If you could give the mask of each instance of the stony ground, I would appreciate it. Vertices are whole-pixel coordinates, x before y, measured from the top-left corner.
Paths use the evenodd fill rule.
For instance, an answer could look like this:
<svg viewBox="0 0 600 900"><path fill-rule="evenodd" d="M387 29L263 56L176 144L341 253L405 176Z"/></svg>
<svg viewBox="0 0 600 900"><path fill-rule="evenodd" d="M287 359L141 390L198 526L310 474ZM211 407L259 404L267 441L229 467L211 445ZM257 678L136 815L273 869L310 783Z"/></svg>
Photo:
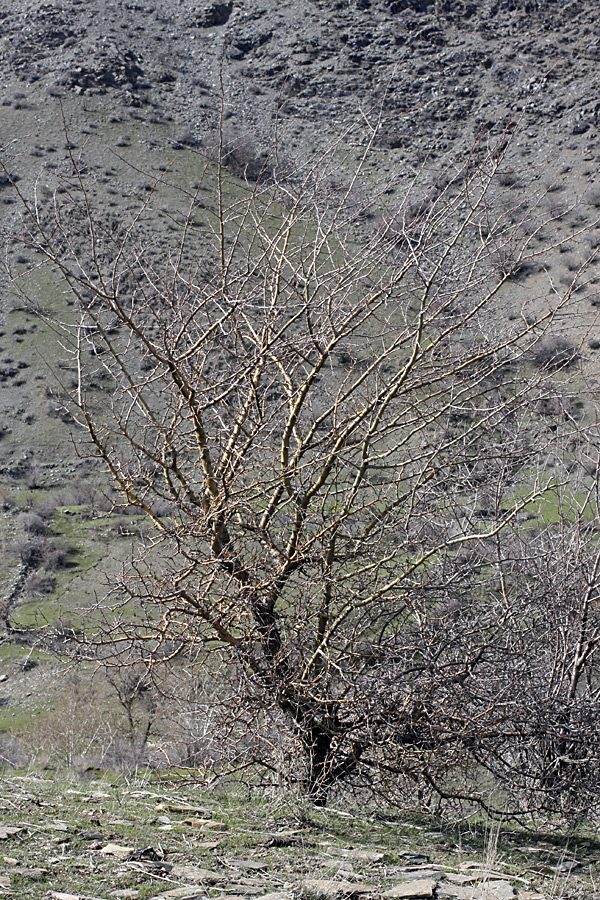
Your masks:
<svg viewBox="0 0 600 900"><path fill-rule="evenodd" d="M130 782L90 774L85 778L66 780L45 774L6 777L0 784L0 895L38 900L95 900L148 898L293 900L297 898L420 898L432 900L588 900L600 897L598 843L591 838L530 833L517 829L462 823L438 827L424 819L385 812L319 809L297 803L259 799L238 787L219 794L172 780L165 784L140 777Z"/></svg>

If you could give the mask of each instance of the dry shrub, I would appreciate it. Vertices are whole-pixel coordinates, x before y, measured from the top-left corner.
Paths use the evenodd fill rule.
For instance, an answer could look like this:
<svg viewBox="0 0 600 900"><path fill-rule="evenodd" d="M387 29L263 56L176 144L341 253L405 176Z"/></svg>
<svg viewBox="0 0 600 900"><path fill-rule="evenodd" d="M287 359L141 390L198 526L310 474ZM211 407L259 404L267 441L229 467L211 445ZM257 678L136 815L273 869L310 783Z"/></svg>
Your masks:
<svg viewBox="0 0 600 900"><path fill-rule="evenodd" d="M35 512L31 511L22 513L18 517L18 522L25 532L37 536L44 536L47 532L47 524L41 516Z"/></svg>
<svg viewBox="0 0 600 900"><path fill-rule="evenodd" d="M42 570L31 574L24 583L24 592L31 596L43 597L49 595L55 590L56 584L56 576L50 572Z"/></svg>
<svg viewBox="0 0 600 900"><path fill-rule="evenodd" d="M0 733L0 769L16 769L23 768L29 763L29 756L27 751L24 747L20 738L13 734Z"/></svg>
<svg viewBox="0 0 600 900"><path fill-rule="evenodd" d="M578 349L564 336L557 335L548 337L540 341L535 347L533 355L533 361L538 368L548 370L556 370L570 367L579 357Z"/></svg>
<svg viewBox="0 0 600 900"><path fill-rule="evenodd" d="M241 132L232 126L226 126L223 131L223 146L224 150L222 160L223 165L234 175L250 182L254 182L267 180L272 176L274 168L274 159L259 148L254 138L247 132Z"/></svg>
<svg viewBox="0 0 600 900"><path fill-rule="evenodd" d="M94 685L85 684L78 676L72 676L66 680L64 693L51 707L42 712L24 727L22 732L16 735L30 763L60 769L97 763L105 753L113 739L113 727L104 705Z"/></svg>

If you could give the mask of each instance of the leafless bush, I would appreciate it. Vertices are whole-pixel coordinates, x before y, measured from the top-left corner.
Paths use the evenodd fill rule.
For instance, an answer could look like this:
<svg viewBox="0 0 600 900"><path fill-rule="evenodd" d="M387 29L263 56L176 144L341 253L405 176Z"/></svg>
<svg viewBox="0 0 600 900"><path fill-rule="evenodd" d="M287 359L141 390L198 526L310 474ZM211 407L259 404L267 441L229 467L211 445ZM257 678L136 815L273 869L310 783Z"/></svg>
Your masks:
<svg viewBox="0 0 600 900"><path fill-rule="evenodd" d="M31 764L44 765L59 769L80 767L99 764L115 738L110 707L106 703L105 697L96 688L94 684L87 684L77 676L71 676L64 679L65 692L54 699L51 707L28 724L26 729L18 735L19 743Z"/></svg>
<svg viewBox="0 0 600 900"><path fill-rule="evenodd" d="M187 125L178 131L174 140L174 145L177 147L186 147L184 146L192 147L196 146L198 142L192 130Z"/></svg>
<svg viewBox="0 0 600 900"><path fill-rule="evenodd" d="M70 548L56 541L48 541L44 549L44 562L46 567L51 571L59 569L69 568L72 564L69 556L70 552Z"/></svg>
<svg viewBox="0 0 600 900"><path fill-rule="evenodd" d="M252 135L247 132L239 130L230 125L223 127L221 139L222 144L221 159L222 165L233 174L247 181L254 182L261 180L267 180L273 175L275 164L274 156L260 149Z"/></svg>
<svg viewBox="0 0 600 900"><path fill-rule="evenodd" d="M42 597L50 594L55 590L56 584L56 577L53 573L46 571L36 571L28 577L24 584L24 592L28 595Z"/></svg>
<svg viewBox="0 0 600 900"><path fill-rule="evenodd" d="M18 518L18 522L25 531L33 535L41 536L46 534L48 529L47 523L44 520L39 514L32 512L22 512Z"/></svg>
<svg viewBox="0 0 600 900"><path fill-rule="evenodd" d="M108 228L76 163L69 190L49 210L23 195L23 240L70 285L74 306L53 321L78 373L69 408L113 478L121 498L155 526L122 581L96 611L108 621L101 645L123 663L115 689L136 736L136 709L150 728L159 707L145 706L146 674L161 668L176 678L215 676L220 746L238 748L227 765L260 763L279 777L285 773L318 803L342 782L491 806L484 780L492 777L509 812L590 808L600 762L598 678L600 551L581 520L600 509L581 458L599 443L597 429L539 414L538 400L554 392L550 373L573 358L560 344L530 374L540 332L568 310L573 285L536 316L507 321L501 290L517 266L538 264L544 203L533 195L534 223L528 220L526 196L508 210L497 205L497 176L506 162L508 137L482 148L436 192L415 190L417 208L408 196L378 234L356 241L364 223L351 201L363 166L343 181L337 148L300 166L293 176L229 195L221 164L213 203L219 227L200 235L194 225L198 194L192 194L179 230L162 236L163 266L149 237L154 213L144 204L125 233ZM99 363L86 351L92 334L115 389L110 396L91 389ZM188 758L213 752L196 734ZM361 146L367 159L377 126ZM497 253L507 251L511 266L497 264ZM83 233L91 235L87 256L80 244ZM246 158L238 170L248 179L250 163ZM225 145L220 164L234 152Z"/></svg>
<svg viewBox="0 0 600 900"><path fill-rule="evenodd" d="M28 764L29 760L28 755L17 735L2 733L0 736L0 769L18 769L23 768Z"/></svg>
<svg viewBox="0 0 600 900"><path fill-rule="evenodd" d="M507 244L501 244L494 252L492 257L493 263L496 268L499 275L503 278L513 278L521 274L524 268L524 264L520 257L520 247L513 244L509 243Z"/></svg>
<svg viewBox="0 0 600 900"><path fill-rule="evenodd" d="M551 370L555 370L567 368L574 364L580 356L578 350L569 339L562 335L555 335L543 339L534 347L533 358L535 365L542 369Z"/></svg>
<svg viewBox="0 0 600 900"><path fill-rule="evenodd" d="M109 512L113 507L114 503L110 496L111 491L108 486L104 488L94 484L94 471L84 471L74 480L71 486L62 490L56 497L57 505L70 507L75 506L89 507L91 513Z"/></svg>
<svg viewBox="0 0 600 900"><path fill-rule="evenodd" d="M375 217L374 224L377 235L392 248L400 248L404 249L414 241L418 241L421 234L426 233L429 227L428 221L430 217L435 218L436 213L440 208L442 200L450 196L453 190L457 188L457 178L439 177L425 191L417 195L412 192L407 193L402 199L398 205L387 208Z"/></svg>
<svg viewBox="0 0 600 900"><path fill-rule="evenodd" d="M509 170L498 173L498 182L500 186L505 187L514 187L518 185L520 180L519 175L513 170Z"/></svg>
<svg viewBox="0 0 600 900"><path fill-rule="evenodd" d="M17 549L23 566L30 569L37 569L43 567L50 573L57 569L68 568L71 564L69 555L72 550L56 539L48 538L43 534L31 533L29 537L17 542Z"/></svg>
<svg viewBox="0 0 600 900"><path fill-rule="evenodd" d="M146 742L140 739L139 743L131 742L128 737L120 736L116 736L110 743L107 749L100 759L100 765L104 768L118 772L132 772L148 764L147 748Z"/></svg>
<svg viewBox="0 0 600 900"><path fill-rule="evenodd" d="M19 543L18 548L19 555L22 563L25 567L37 567L41 565L44 559L45 551L45 541L43 538L36 536L27 539Z"/></svg>

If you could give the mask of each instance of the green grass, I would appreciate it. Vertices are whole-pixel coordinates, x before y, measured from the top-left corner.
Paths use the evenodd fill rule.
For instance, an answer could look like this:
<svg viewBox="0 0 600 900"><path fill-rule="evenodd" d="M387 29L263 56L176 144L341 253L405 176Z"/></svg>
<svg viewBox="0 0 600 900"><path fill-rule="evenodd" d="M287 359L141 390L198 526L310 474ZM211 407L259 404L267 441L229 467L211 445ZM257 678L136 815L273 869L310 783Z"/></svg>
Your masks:
<svg viewBox="0 0 600 900"><path fill-rule="evenodd" d="M5 663L16 661L25 657L29 653L29 649L19 645L6 642L0 644L0 662Z"/></svg>

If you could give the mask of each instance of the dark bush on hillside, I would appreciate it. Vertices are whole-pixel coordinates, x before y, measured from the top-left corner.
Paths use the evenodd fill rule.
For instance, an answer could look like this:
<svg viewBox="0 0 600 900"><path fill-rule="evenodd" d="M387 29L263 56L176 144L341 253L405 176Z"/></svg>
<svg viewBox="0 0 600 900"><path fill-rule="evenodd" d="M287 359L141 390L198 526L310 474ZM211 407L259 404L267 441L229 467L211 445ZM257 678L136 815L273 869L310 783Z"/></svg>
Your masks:
<svg viewBox="0 0 600 900"><path fill-rule="evenodd" d="M47 531L47 524L41 516L33 512L26 512L20 514L18 518L19 523L25 532L34 535L45 535Z"/></svg>
<svg viewBox="0 0 600 900"><path fill-rule="evenodd" d="M519 182L519 177L517 173L512 170L499 173L498 178L498 182L500 186L505 187L515 187Z"/></svg>
<svg viewBox="0 0 600 900"><path fill-rule="evenodd" d="M198 142L192 130L187 126L183 126L177 133L172 144L176 147L196 146Z"/></svg>
<svg viewBox="0 0 600 900"><path fill-rule="evenodd" d="M49 572L56 570L70 567L72 563L69 558L70 548L62 545L57 540L48 540L43 535L35 534L22 541L18 546L18 551L22 564L27 567L33 569L44 567Z"/></svg>
<svg viewBox="0 0 600 900"><path fill-rule="evenodd" d="M536 347L534 351L533 361L539 369L554 370L570 367L579 357L577 349L565 336L552 336L541 341Z"/></svg>
<svg viewBox="0 0 600 900"><path fill-rule="evenodd" d="M44 559L46 567L50 570L69 568L72 564L69 558L69 548L61 545L54 541L48 541L45 546Z"/></svg>
<svg viewBox="0 0 600 900"><path fill-rule="evenodd" d="M35 568L41 565L44 558L45 541L38 536L34 536L24 541L20 544L18 549L21 562L25 567Z"/></svg>
<svg viewBox="0 0 600 900"><path fill-rule="evenodd" d="M47 571L34 572L26 581L24 587L25 593L31 596L35 596L42 597L51 594L54 590L56 586L56 577L51 573Z"/></svg>
<svg viewBox="0 0 600 900"><path fill-rule="evenodd" d="M258 148L253 138L247 133L240 132L228 126L223 135L223 150L222 163L232 174L251 182L267 180L273 175L273 160L264 152Z"/></svg>
<svg viewBox="0 0 600 900"><path fill-rule="evenodd" d="M589 204L598 210L600 207L600 189L594 189L589 191L587 195L587 199Z"/></svg>

